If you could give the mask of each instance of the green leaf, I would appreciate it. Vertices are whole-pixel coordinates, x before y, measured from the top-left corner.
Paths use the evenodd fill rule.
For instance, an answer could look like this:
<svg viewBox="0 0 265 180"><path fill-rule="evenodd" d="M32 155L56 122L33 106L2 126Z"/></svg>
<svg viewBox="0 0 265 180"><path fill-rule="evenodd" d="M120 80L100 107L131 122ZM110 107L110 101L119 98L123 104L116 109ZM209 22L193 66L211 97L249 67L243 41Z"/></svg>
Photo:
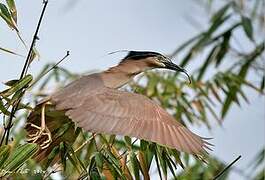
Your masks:
<svg viewBox="0 0 265 180"><path fill-rule="evenodd" d="M7 4L9 8L9 10L13 19L15 22L16 24L17 22L17 12L15 2L14 0L6 0Z"/></svg>
<svg viewBox="0 0 265 180"><path fill-rule="evenodd" d="M66 161L67 149L64 142L61 142L59 145L59 152L62 165L63 165L64 171L66 170Z"/></svg>
<svg viewBox="0 0 265 180"><path fill-rule="evenodd" d="M21 99L19 98L23 96L24 92L21 90L19 90L15 92L11 99L8 103L10 105L12 105L16 103L17 102L19 101L17 100Z"/></svg>
<svg viewBox="0 0 265 180"><path fill-rule="evenodd" d="M139 163L137 158L134 152L131 152L130 155L130 160L133 170L135 179L138 180L140 180L140 172L139 174L140 170L140 163Z"/></svg>
<svg viewBox="0 0 265 180"><path fill-rule="evenodd" d="M147 87L147 93L146 93L148 97L150 97L155 94L156 90L156 86L158 82L159 79L158 78L153 76L149 76L149 80L146 89Z"/></svg>
<svg viewBox="0 0 265 180"><path fill-rule="evenodd" d="M12 80L11 80L4 83L6 85L10 87L11 87L16 83L20 81L16 79Z"/></svg>
<svg viewBox="0 0 265 180"><path fill-rule="evenodd" d="M5 115L10 115L10 113L3 103L2 99L0 99L0 114L3 113Z"/></svg>
<svg viewBox="0 0 265 180"><path fill-rule="evenodd" d="M28 86L32 80L34 78L30 75L26 75L25 77L16 83L10 88L0 93L1 96L7 96L5 97L9 96L14 93Z"/></svg>
<svg viewBox="0 0 265 180"><path fill-rule="evenodd" d="M242 24L244 31L248 37L249 39L253 41L253 28L252 23L250 19L251 18L249 18L245 16L240 17L242 18Z"/></svg>
<svg viewBox="0 0 265 180"><path fill-rule="evenodd" d="M3 164L4 164L8 157L11 151L11 146L9 145L4 145L0 147L0 169L2 169ZM0 178L1 176L1 170L0 172Z"/></svg>
<svg viewBox="0 0 265 180"><path fill-rule="evenodd" d="M94 156L95 156L95 161L97 166L101 171L103 169L103 165L104 161L103 160L103 156L100 152L96 152Z"/></svg>
<svg viewBox="0 0 265 180"><path fill-rule="evenodd" d="M164 150L158 146L157 147L157 155L159 159L160 165L162 169L164 176L165 177L167 177L167 168L166 155Z"/></svg>
<svg viewBox="0 0 265 180"><path fill-rule="evenodd" d="M216 56L216 66L217 68L220 64L222 60L226 54L229 48L229 43L231 36L232 32L231 34L231 31L229 31L225 33L223 37L223 40L220 46L220 48Z"/></svg>
<svg viewBox="0 0 265 180"><path fill-rule="evenodd" d="M89 173L90 179L95 180L99 180L100 179L100 175L96 167L95 158L96 157L92 157L91 162L90 160Z"/></svg>
<svg viewBox="0 0 265 180"><path fill-rule="evenodd" d="M30 64L34 61L33 60L37 58L38 61L40 57L40 55L38 51L34 46L31 52L29 60L29 64Z"/></svg>
<svg viewBox="0 0 265 180"><path fill-rule="evenodd" d="M244 81L251 66L251 64L264 50L264 42L261 43L261 44L257 46L255 50L248 55L238 74L235 76L233 77L238 77L239 79L239 83L236 85L234 85L226 84L230 86L229 91L227 94L227 96L225 102L224 102L221 114L222 114L222 118L224 118L228 111L230 106L233 101L238 102L237 99L237 93L239 89L240 91L241 86Z"/></svg>
<svg viewBox="0 0 265 180"><path fill-rule="evenodd" d="M7 24L7 25L13 29L14 29L18 32L19 32L16 25L12 19L12 17L8 10L8 8L2 3L0 3L0 15L2 18Z"/></svg>
<svg viewBox="0 0 265 180"><path fill-rule="evenodd" d="M10 53L10 54L22 57L24 57L24 56L13 51L2 47L0 47L0 51L1 50L5 52Z"/></svg>
<svg viewBox="0 0 265 180"><path fill-rule="evenodd" d="M213 85L215 84L212 84L209 86L212 93L215 98L221 103L222 103L221 97L220 97L218 93L218 89Z"/></svg>
<svg viewBox="0 0 265 180"><path fill-rule="evenodd" d="M154 155L155 155L155 159L156 165L159 175L160 179L162 179L162 174L160 168L158 157L156 149Z"/></svg>
<svg viewBox="0 0 265 180"><path fill-rule="evenodd" d="M215 13L214 14L211 19L212 22L218 21L224 16L231 4L232 3L229 3L227 4L220 9Z"/></svg>
<svg viewBox="0 0 265 180"><path fill-rule="evenodd" d="M127 136L124 137L125 143L127 146L127 147L131 148L131 138Z"/></svg>
<svg viewBox="0 0 265 180"><path fill-rule="evenodd" d="M207 101L205 101L204 104L209 111L218 123L221 123L221 121L218 117L215 111L212 106L207 103Z"/></svg>
<svg viewBox="0 0 265 180"><path fill-rule="evenodd" d="M216 52L218 52L219 46L215 46L210 52L207 58L202 66L199 71L198 78L197 76L197 81L200 81L202 78L206 70L209 66L209 65L216 56Z"/></svg>
<svg viewBox="0 0 265 180"><path fill-rule="evenodd" d="M113 177L117 177L118 174L122 179L124 179L122 175L123 173L121 167L122 167L119 160L108 150L107 150L104 152L108 155L107 157L103 156L104 158L104 160L107 164L110 169L111 173L112 173Z"/></svg>
<svg viewBox="0 0 265 180"><path fill-rule="evenodd" d="M25 144L20 146L15 149L14 150L14 151L9 157L5 164L3 169L7 172L14 172L17 170L28 160L39 150L39 148L37 144L29 143L30 144Z"/></svg>
<svg viewBox="0 0 265 180"><path fill-rule="evenodd" d="M143 152L146 152L145 155L146 160L147 164L148 171L150 169L152 161L153 161L154 156L155 152L155 148L154 150L155 146L155 144L154 143L150 143L149 146L150 147Z"/></svg>
<svg viewBox="0 0 265 180"><path fill-rule="evenodd" d="M175 171L177 170L177 168L174 161L171 159L169 154L165 153L165 157L164 155L165 159L165 160L168 166L171 173L174 177L176 180L177 178Z"/></svg>
<svg viewBox="0 0 265 180"><path fill-rule="evenodd" d="M238 92L245 101L245 102L249 104L250 103L247 97L242 89L239 89Z"/></svg>
<svg viewBox="0 0 265 180"><path fill-rule="evenodd" d="M67 122L69 123L64 124L58 129L56 129L56 133L55 133L53 138L56 139L60 137L66 133L69 128L70 128L72 123L71 122Z"/></svg>
<svg viewBox="0 0 265 180"><path fill-rule="evenodd" d="M47 158L47 162L44 167L46 168L44 169L47 169L57 155L58 155L59 151L59 146L55 146L50 153Z"/></svg>
<svg viewBox="0 0 265 180"><path fill-rule="evenodd" d="M148 174L148 169L144 154L144 152L142 151L137 152L140 154L138 154L139 156L139 163L142 170L142 173L144 177L144 179L150 179L149 172Z"/></svg>
<svg viewBox="0 0 265 180"><path fill-rule="evenodd" d="M85 170L86 172L86 170L83 164L77 156L75 152L73 151L72 150L70 155L70 153L67 153L67 156L70 161L72 164L76 169L79 173L81 173L83 169L84 172Z"/></svg>

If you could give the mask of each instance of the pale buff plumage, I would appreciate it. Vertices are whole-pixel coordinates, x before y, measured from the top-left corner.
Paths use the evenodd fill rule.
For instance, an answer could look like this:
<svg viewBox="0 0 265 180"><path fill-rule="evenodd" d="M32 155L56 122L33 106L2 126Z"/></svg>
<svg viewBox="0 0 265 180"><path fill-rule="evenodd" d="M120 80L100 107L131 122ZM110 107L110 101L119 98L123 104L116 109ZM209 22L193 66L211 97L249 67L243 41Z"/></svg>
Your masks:
<svg viewBox="0 0 265 180"><path fill-rule="evenodd" d="M78 126L89 132L121 135L134 137L151 141L185 152L196 155L200 155L206 152L210 144L203 138L193 133L181 124L155 102L142 95L119 90L117 89L129 82L133 76L148 69L158 67L158 64L155 64L151 56L143 60L133 61L125 60L117 66L103 72L84 76L65 87L49 97L46 101L50 101L54 105L56 111L62 111Z"/></svg>

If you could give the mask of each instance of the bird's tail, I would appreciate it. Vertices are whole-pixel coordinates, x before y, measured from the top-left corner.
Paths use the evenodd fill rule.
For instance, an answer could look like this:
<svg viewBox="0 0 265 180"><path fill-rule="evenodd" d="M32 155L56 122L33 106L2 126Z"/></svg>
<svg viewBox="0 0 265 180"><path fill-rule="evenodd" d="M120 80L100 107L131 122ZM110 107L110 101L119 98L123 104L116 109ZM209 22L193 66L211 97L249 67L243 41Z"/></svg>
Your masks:
<svg viewBox="0 0 265 180"><path fill-rule="evenodd" d="M44 132L37 138L33 138L40 132L41 128L41 123L43 103L42 104L38 104L28 117L25 127L28 142L35 143L41 147L34 159L38 162L45 163L54 148L58 147L62 142L72 143L76 140L77 135L76 131L74 127L74 123L66 116L63 111L59 111L55 110L54 105L50 104L45 104L45 123L46 127ZM58 158L54 158L54 160L58 160Z"/></svg>

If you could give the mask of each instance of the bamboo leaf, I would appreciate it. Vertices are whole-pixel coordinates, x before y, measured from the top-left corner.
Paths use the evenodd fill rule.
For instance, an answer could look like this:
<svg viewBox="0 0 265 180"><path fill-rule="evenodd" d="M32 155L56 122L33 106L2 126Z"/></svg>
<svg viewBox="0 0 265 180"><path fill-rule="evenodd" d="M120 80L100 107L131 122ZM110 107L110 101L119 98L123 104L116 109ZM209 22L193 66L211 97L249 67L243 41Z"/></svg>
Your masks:
<svg viewBox="0 0 265 180"><path fill-rule="evenodd" d="M130 148L131 148L131 138L127 136L124 137L124 138L126 146Z"/></svg>
<svg viewBox="0 0 265 180"><path fill-rule="evenodd" d="M250 103L247 97L241 88L240 90L239 88L238 92L245 101L246 102L249 104Z"/></svg>
<svg viewBox="0 0 265 180"><path fill-rule="evenodd" d="M248 37L249 39L253 41L253 28L251 20L247 17L245 16L240 17L242 18L242 25L245 33Z"/></svg>
<svg viewBox="0 0 265 180"><path fill-rule="evenodd" d="M44 167L46 168L44 169L47 169L49 165L50 165L56 156L58 155L59 151L59 146L55 146L49 154L47 158L47 161Z"/></svg>
<svg viewBox="0 0 265 180"><path fill-rule="evenodd" d="M96 152L94 156L95 156L95 161L97 166L101 171L103 168L103 162L104 164L102 154L100 152Z"/></svg>
<svg viewBox="0 0 265 180"><path fill-rule="evenodd" d="M37 58L38 61L40 57L40 55L37 49L36 50L36 46L35 48L34 46L31 52L29 60L29 64L30 64L34 61L33 60Z"/></svg>
<svg viewBox="0 0 265 180"><path fill-rule="evenodd" d="M11 87L16 83L20 81L16 79L12 80L11 80L4 83L6 85L10 87Z"/></svg>
<svg viewBox="0 0 265 180"><path fill-rule="evenodd" d="M11 151L11 146L9 145L4 145L0 147L0 170L3 168L2 167L3 165L8 158ZM0 178L1 176L1 171L0 171Z"/></svg>
<svg viewBox="0 0 265 180"><path fill-rule="evenodd" d="M13 105L16 101L17 103L19 98L20 98L20 96L21 98L24 92L21 90L19 90L15 92L11 99L8 103L9 105Z"/></svg>
<svg viewBox="0 0 265 180"><path fill-rule="evenodd" d="M8 10L8 8L2 3L0 3L0 15L2 18L7 24L10 28L14 29L18 32L19 32L16 25L12 19L12 17Z"/></svg>
<svg viewBox="0 0 265 180"><path fill-rule="evenodd" d="M231 31L229 31L225 33L223 37L223 40L221 44L218 52L216 56L216 66L217 68L220 64L222 60L226 54L229 48L229 43L231 36Z"/></svg>
<svg viewBox="0 0 265 180"><path fill-rule="evenodd" d="M217 100L221 103L222 103L222 101L217 91L219 91L214 87L215 86L211 84L210 86L209 86L212 93Z"/></svg>
<svg viewBox="0 0 265 180"><path fill-rule="evenodd" d="M158 78L154 77L150 77L149 75L149 79L147 87L147 96L150 97L154 95L156 91L156 86L158 82Z"/></svg>
<svg viewBox="0 0 265 180"><path fill-rule="evenodd" d="M232 102L236 100L235 98L237 97L235 97L236 93L236 89L232 89L228 94L227 92L227 96L225 101L223 105L221 115L223 119L227 113Z"/></svg>
<svg viewBox="0 0 265 180"><path fill-rule="evenodd" d="M13 19L15 22L16 24L17 22L17 12L15 2L14 0L6 0L7 4L9 8L9 10Z"/></svg>
<svg viewBox="0 0 265 180"><path fill-rule="evenodd" d="M81 173L83 169L84 172L86 172L86 168L82 162L78 157L71 146L68 144L64 143L65 147L66 145L67 151L66 156L68 157L72 164L77 170L80 174Z"/></svg>
<svg viewBox="0 0 265 180"><path fill-rule="evenodd" d="M134 176L136 180L140 180L140 165L136 156L134 152L132 151L130 154L130 159L134 174Z"/></svg>
<svg viewBox="0 0 265 180"><path fill-rule="evenodd" d="M202 78L206 70L209 66L209 65L215 57L217 52L218 52L219 48L219 46L215 46L210 52L204 63L200 69L197 79L197 81L200 81Z"/></svg>
<svg viewBox="0 0 265 180"><path fill-rule="evenodd" d="M147 164L145 160L144 153L141 151L139 151L138 155L139 159L139 163L141 167L143 175L145 180L149 180L150 178L148 171L148 169Z"/></svg>
<svg viewBox="0 0 265 180"><path fill-rule="evenodd" d="M154 151L156 165L159 175L160 179L162 180L163 178L162 177L162 173L161 173L159 161L158 156L156 149L156 146L155 149L155 153Z"/></svg>
<svg viewBox="0 0 265 180"><path fill-rule="evenodd" d="M155 145L156 144L152 143L148 146L150 147L146 150L146 159L148 170L150 169L151 165L152 162L155 154L155 149L154 151L155 147Z"/></svg>
<svg viewBox="0 0 265 180"><path fill-rule="evenodd" d="M216 113L212 107L213 106L210 106L207 102L206 100L204 103L204 104L209 111L219 124L220 122L221 124L221 121L218 117Z"/></svg>
<svg viewBox="0 0 265 180"><path fill-rule="evenodd" d="M116 157L108 150L105 151L108 156L107 157L103 156L104 158L104 160L107 164L110 169L111 172L113 177L116 179L117 179L117 176L123 177L123 178L121 179L125 179L123 176L123 171L122 173L121 165L117 158L118 157Z"/></svg>
<svg viewBox="0 0 265 180"><path fill-rule="evenodd" d="M244 81L246 77L251 64L256 58L257 57L263 52L264 48L264 42L263 42L259 45L258 45L254 51L250 53L250 54L247 58L245 62L242 66L239 72L236 77L240 78L239 79L239 84L238 84L235 86L230 87L229 92L227 92L227 96L225 102L224 102L221 114L222 114L222 118L224 118L228 111L230 106L233 101L238 102L237 98L236 94L237 95L238 90L240 90L242 82L244 82Z"/></svg>
<svg viewBox="0 0 265 180"><path fill-rule="evenodd" d="M229 3L227 4L220 9L215 13L214 14L211 19L212 22L218 21L224 16L231 4L232 3Z"/></svg>
<svg viewBox="0 0 265 180"><path fill-rule="evenodd" d="M9 157L5 164L3 169L7 172L14 172L17 170L29 159L39 150L39 148L37 144L29 143L30 144L25 144L18 147L14 150L14 151Z"/></svg>
<svg viewBox="0 0 265 180"><path fill-rule="evenodd" d="M56 139L65 134L67 131L71 126L71 122L67 122L69 123L64 124L58 129L56 131L56 133L55 133L53 138Z"/></svg>
<svg viewBox="0 0 265 180"><path fill-rule="evenodd" d="M3 113L5 115L10 115L10 113L3 103L2 99L0 99L0 114Z"/></svg>
<svg viewBox="0 0 265 180"><path fill-rule="evenodd" d="M167 169L166 156L164 150L158 146L157 147L157 152L156 150L157 154L157 155L159 159L160 165L161 167L165 178L167 178Z"/></svg>
<svg viewBox="0 0 265 180"><path fill-rule="evenodd" d="M13 51L2 47L0 47L0 51L1 49L3 51L11 54L14 55L21 57L25 57L24 56Z"/></svg>
<svg viewBox="0 0 265 180"><path fill-rule="evenodd" d="M174 177L176 180L177 178L176 173L175 172L177 168L176 167L175 163L174 162L170 157L170 155L166 154L165 154L164 158L165 156L165 160L168 166L171 173ZM174 169L173 167L174 165Z"/></svg>
<svg viewBox="0 0 265 180"><path fill-rule="evenodd" d="M66 170L66 160L67 150L64 142L61 142L59 145L59 153L62 165L63 165L64 171Z"/></svg>
<svg viewBox="0 0 265 180"><path fill-rule="evenodd" d="M31 75L26 75L25 77L16 83L10 88L0 93L1 96L9 96L14 93L28 86L29 85L33 78Z"/></svg>
<svg viewBox="0 0 265 180"><path fill-rule="evenodd" d="M101 180L100 175L96 167L95 158L95 156L93 156L90 162L89 171L89 173L90 179L95 180L99 180L100 178Z"/></svg>

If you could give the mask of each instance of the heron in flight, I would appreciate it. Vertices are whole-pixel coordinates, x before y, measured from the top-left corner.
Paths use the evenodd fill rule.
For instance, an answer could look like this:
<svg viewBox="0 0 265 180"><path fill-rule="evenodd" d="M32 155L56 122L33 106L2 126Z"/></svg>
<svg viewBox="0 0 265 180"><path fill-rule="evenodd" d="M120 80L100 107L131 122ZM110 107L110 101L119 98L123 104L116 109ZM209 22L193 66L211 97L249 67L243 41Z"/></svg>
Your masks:
<svg viewBox="0 0 265 180"><path fill-rule="evenodd" d="M143 95L119 90L119 88L126 84L136 75L147 70L158 68L169 69L187 74L185 70L172 62L169 58L157 52L141 51L129 51L126 57L124 57L118 65L102 72L83 76L53 94L37 105L37 107L40 111L39 116L41 120L38 126L33 122L37 119L34 113L30 114L26 128L28 132L28 141L40 144L41 148L45 149L54 141L48 126L46 126L45 120L47 118L45 114L45 107L48 105L54 107L53 111L60 112L65 116L70 119L79 127L83 128L83 130L95 133L101 133L128 136L155 142L162 145L195 155L200 155L206 152L211 144L207 142L207 138L203 138L193 133L185 127L160 106L155 102Z"/></svg>

